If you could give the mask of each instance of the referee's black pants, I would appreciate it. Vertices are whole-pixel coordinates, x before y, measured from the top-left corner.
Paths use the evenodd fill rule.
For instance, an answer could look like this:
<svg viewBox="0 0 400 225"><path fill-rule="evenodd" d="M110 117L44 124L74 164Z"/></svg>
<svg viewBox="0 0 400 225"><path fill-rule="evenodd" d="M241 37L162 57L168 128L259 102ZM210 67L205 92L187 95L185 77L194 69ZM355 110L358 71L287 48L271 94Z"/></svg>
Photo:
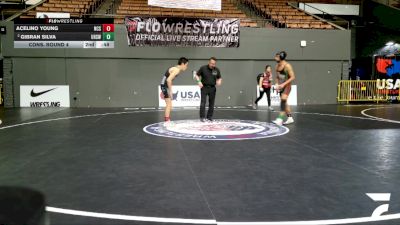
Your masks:
<svg viewBox="0 0 400 225"><path fill-rule="evenodd" d="M216 93L216 87L214 86L203 86L203 88L201 88L201 95L200 114L200 118L206 118L205 115L205 109L207 97L208 95L209 102L209 106L207 114L207 119L212 119L214 110L214 106Z"/></svg>

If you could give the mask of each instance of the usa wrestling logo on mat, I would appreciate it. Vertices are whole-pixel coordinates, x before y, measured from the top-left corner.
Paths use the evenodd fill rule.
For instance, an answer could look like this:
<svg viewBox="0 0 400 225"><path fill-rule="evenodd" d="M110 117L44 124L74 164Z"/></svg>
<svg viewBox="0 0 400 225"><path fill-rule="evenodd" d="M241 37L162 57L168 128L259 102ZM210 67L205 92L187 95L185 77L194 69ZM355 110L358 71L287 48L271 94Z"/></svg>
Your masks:
<svg viewBox="0 0 400 225"><path fill-rule="evenodd" d="M181 139L204 140L234 140L257 139L265 138L283 135L289 132L288 128L265 122L244 120L215 120L212 122L202 122L199 120L179 120L166 123L162 122L149 125L143 128L143 131L149 134L166 137Z"/></svg>

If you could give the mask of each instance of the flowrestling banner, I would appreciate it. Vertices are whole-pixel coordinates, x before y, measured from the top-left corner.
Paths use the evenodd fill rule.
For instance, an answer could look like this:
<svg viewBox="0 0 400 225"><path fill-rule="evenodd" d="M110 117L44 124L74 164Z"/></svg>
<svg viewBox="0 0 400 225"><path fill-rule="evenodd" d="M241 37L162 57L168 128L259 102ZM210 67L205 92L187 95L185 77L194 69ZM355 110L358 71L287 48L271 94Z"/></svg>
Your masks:
<svg viewBox="0 0 400 225"><path fill-rule="evenodd" d="M128 37L128 42L129 46L150 46L187 47L239 47L240 33L240 23L239 19L199 19L195 18L159 17L126 17L125 21Z"/></svg>

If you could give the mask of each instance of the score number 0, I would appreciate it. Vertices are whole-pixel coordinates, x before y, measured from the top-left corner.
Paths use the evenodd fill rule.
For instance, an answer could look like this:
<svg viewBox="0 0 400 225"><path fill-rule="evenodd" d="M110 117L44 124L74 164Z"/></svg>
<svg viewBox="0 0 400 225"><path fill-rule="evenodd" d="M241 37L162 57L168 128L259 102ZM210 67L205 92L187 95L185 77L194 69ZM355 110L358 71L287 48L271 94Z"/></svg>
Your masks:
<svg viewBox="0 0 400 225"><path fill-rule="evenodd" d="M114 32L114 24L103 24L103 32Z"/></svg>
<svg viewBox="0 0 400 225"><path fill-rule="evenodd" d="M114 24L103 24L103 41L114 41Z"/></svg>

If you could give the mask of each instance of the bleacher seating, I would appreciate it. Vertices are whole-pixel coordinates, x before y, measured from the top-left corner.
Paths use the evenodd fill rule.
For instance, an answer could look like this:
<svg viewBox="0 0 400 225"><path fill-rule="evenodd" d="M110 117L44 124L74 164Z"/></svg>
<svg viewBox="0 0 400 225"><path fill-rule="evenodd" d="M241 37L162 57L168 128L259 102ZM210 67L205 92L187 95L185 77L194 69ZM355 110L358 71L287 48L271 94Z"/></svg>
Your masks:
<svg viewBox="0 0 400 225"><path fill-rule="evenodd" d="M125 16L185 17L202 18L239 18L241 26L248 27L259 27L258 23L249 17L242 11L230 0L222 0L222 9L221 11L168 8L157 7L148 5L147 0L123 0L117 7L114 23L123 24ZM297 28L306 29L335 29L332 25L289 5L287 0L238 0L239 3L246 5L260 16L272 23L266 22L263 27ZM37 12L66 12L71 14L71 17L82 17L86 14L90 14L94 12L103 0L47 0L47 1L24 14L19 17L24 18L34 18ZM308 0L304 2L335 3L335 0ZM305 1L296 0L300 3Z"/></svg>
<svg viewBox="0 0 400 225"><path fill-rule="evenodd" d="M398 0L396 1L392 1L390 2L390 6L400 9L400 1Z"/></svg>
<svg viewBox="0 0 400 225"><path fill-rule="evenodd" d="M70 13L71 17L82 17L83 15L91 13L98 7L102 0L49 0L39 6L35 7L33 10L28 11L26 15L21 15L21 18L33 18L35 17L37 12L51 12L66 13Z"/></svg>
<svg viewBox="0 0 400 225"><path fill-rule="evenodd" d="M17 13L18 13L26 8L26 5L24 0L0 0L0 6L1 18L5 19Z"/></svg>
<svg viewBox="0 0 400 225"><path fill-rule="evenodd" d="M10 3L23 4L24 2L24 0L3 0L0 2L5 3Z"/></svg>
<svg viewBox="0 0 400 225"><path fill-rule="evenodd" d="M236 6L230 2L226 0L222 0L222 11L202 10L180 9L172 8L174 9L150 6L147 4L147 0L123 0L117 10L117 16L114 23L123 23L123 17L128 16L156 16L170 17L172 16L179 17L212 18L239 18L241 21L241 26L253 27L257 27L257 23L253 21L249 18L240 10Z"/></svg>
<svg viewBox="0 0 400 225"><path fill-rule="evenodd" d="M257 12L261 16L267 19L271 19L276 27L294 28L309 29L334 29L334 27L330 24L313 17L313 16L307 14L303 11L297 9L289 5L286 0L241 0L241 2ZM334 0L318 0L318 2L325 2L330 3Z"/></svg>

